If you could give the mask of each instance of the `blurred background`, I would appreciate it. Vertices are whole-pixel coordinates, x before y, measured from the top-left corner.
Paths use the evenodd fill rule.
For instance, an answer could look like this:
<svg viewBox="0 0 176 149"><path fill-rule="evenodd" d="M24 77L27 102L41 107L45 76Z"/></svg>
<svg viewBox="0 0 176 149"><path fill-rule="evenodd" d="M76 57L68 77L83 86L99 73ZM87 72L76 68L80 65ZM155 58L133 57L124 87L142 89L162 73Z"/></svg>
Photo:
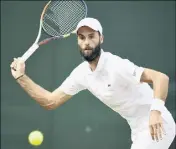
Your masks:
<svg viewBox="0 0 176 149"><path fill-rule="evenodd" d="M41 107L24 92L11 76L10 69L10 64L14 57L19 57L29 48L34 41L37 35L40 15L47 1L1 1L1 149L29 149L34 148L28 142L28 134L32 131L38 129L44 133L44 141L42 145L36 148L43 149L122 149L129 149L131 144L130 131L126 121L102 103L90 93L86 91L81 92L56 110L48 111ZM102 47L105 51L109 51L122 57L127 58L131 61L140 66L151 68L165 73L170 77L170 81L168 97L166 105L176 121L175 93L176 93L175 85L176 79L175 54L175 1L86 1L88 6L88 16L97 18L102 23L105 38ZM59 86L70 73L82 60L78 51L76 35L74 35L66 39L51 42L47 45L40 48L26 63L26 73L37 83L46 89L52 91ZM169 149L175 149L174 142Z"/></svg>

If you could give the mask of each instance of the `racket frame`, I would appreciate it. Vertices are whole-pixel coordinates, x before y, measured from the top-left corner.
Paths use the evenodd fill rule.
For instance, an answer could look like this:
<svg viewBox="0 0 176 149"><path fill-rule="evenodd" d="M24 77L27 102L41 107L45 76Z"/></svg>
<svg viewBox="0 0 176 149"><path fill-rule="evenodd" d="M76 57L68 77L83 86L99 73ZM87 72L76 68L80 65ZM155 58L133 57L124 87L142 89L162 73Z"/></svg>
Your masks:
<svg viewBox="0 0 176 149"><path fill-rule="evenodd" d="M66 38L70 36L71 34L75 34L76 33L75 30L70 33L64 35L56 36L52 36L48 34L47 33L44 28L43 25L43 21L44 15L49 5L52 1L50 0L45 6L43 9L42 13L40 18L39 29L37 37L35 41L32 45L22 56L23 57L21 57L24 62L38 49L40 45L43 45L48 43L49 41L61 38ZM44 30L46 34L50 36L50 37L43 40L39 42L39 40L41 36L42 29ZM84 17L84 19L87 15L87 6L84 0L79 0L82 1L84 4L85 8L86 12L85 10L86 13Z"/></svg>

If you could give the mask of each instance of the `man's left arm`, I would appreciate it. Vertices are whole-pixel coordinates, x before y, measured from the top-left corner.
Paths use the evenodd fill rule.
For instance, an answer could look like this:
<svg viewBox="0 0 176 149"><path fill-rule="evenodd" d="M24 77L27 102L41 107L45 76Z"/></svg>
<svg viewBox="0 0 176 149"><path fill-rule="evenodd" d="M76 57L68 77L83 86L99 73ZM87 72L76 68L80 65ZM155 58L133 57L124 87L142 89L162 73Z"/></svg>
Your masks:
<svg viewBox="0 0 176 149"><path fill-rule="evenodd" d="M143 82L152 83L153 85L154 94L154 98L160 99L161 100L165 102L167 97L168 91L169 81L169 77L165 74L158 71L156 71L151 69L145 68L142 74L141 79L140 81Z"/></svg>
<svg viewBox="0 0 176 149"><path fill-rule="evenodd" d="M141 76L140 82L143 82L152 83L153 87L154 94L153 97L153 102L151 106L150 118L149 122L150 132L153 140L159 141L159 138L162 139L162 132L166 133L164 131L161 114L162 110L163 107L164 109L164 105L167 97L168 91L169 81L169 77L165 74L158 71L153 70L151 69L145 68Z"/></svg>

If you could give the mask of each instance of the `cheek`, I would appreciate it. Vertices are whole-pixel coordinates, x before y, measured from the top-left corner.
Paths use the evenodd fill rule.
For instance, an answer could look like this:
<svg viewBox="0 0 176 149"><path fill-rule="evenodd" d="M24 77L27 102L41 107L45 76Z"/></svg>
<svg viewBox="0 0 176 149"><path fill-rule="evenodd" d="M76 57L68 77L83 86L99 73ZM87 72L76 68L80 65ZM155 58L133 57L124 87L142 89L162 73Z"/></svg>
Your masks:
<svg viewBox="0 0 176 149"><path fill-rule="evenodd" d="M100 43L97 41L93 41L92 43L92 47L94 47L94 48Z"/></svg>
<svg viewBox="0 0 176 149"><path fill-rule="evenodd" d="M82 50L84 47L83 43L78 41L78 45Z"/></svg>
<svg viewBox="0 0 176 149"><path fill-rule="evenodd" d="M84 48L85 48L85 44L86 45L84 41L78 40L78 43L79 47Z"/></svg>

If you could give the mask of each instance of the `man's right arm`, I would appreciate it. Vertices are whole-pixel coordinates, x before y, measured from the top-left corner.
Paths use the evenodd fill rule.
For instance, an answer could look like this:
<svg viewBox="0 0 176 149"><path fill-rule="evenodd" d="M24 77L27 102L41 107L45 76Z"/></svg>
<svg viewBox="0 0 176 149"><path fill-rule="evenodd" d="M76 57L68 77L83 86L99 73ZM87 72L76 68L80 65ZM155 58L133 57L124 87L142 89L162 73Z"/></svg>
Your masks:
<svg viewBox="0 0 176 149"><path fill-rule="evenodd" d="M72 97L72 96L65 93L59 89L59 88L52 92L50 92L46 90L37 84L28 77L25 73L25 65L24 61L20 58L14 58L14 61L11 63L10 68L11 66L11 71L12 75L24 90L35 100L43 107L49 110L54 109L59 106Z"/></svg>
<svg viewBox="0 0 176 149"><path fill-rule="evenodd" d="M63 91L59 90L59 88L52 92L50 92L40 86L33 81L26 75L24 75L24 76L18 79L17 81L24 90L35 100L44 108L49 110L54 109L59 106L63 104L65 102L73 96L64 93Z"/></svg>

